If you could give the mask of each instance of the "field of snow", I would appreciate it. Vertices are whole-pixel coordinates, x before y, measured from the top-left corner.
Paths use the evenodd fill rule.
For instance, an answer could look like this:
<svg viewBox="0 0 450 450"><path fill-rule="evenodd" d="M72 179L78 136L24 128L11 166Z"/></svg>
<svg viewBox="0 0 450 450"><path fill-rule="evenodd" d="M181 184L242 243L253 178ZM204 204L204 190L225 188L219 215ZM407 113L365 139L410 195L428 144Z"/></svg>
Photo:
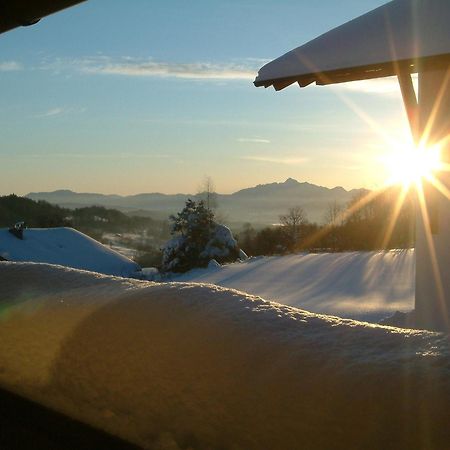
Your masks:
<svg viewBox="0 0 450 450"><path fill-rule="evenodd" d="M366 321L375 322L391 315L397 310L405 312L414 309L415 264L414 250L395 250L386 252L324 253L252 258L244 262L220 266L212 265L205 269L196 269L181 275L172 277L173 281L209 283L238 290L287 305L298 307L313 312Z"/></svg>
<svg viewBox="0 0 450 450"><path fill-rule="evenodd" d="M448 336L422 331L402 330L314 314L218 286L186 283L153 283L114 277L44 264L0 262L0 386L121 437L146 449L222 449L269 450L312 449L316 450L387 449L446 449L450 440L448 421L450 414L450 350Z"/></svg>
<svg viewBox="0 0 450 450"><path fill-rule="evenodd" d="M57 264L74 268L102 273L108 275L123 276L127 277L136 275L140 268L135 262L84 234L72 228L56 228L24 229L24 240L18 239L5 229L0 229L0 256L8 260L15 261L43 262L53 264Z"/></svg>

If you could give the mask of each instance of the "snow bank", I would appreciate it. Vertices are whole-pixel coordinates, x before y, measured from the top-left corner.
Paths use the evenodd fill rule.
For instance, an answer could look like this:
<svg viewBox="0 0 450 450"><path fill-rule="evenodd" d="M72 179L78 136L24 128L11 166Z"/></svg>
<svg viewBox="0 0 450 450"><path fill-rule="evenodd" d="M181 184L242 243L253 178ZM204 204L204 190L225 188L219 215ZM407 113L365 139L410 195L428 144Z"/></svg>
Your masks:
<svg viewBox="0 0 450 450"><path fill-rule="evenodd" d="M182 283L158 284L113 277L43 264L2 262L0 268L0 385L6 388L149 449L315 449L445 449L449 442L450 350L447 337L434 333L395 329L313 314L217 286Z"/></svg>
<svg viewBox="0 0 450 450"><path fill-rule="evenodd" d="M83 270L88 270L114 276L135 276L140 270L139 265L117 252L108 248L86 235L74 229L61 227L62 228L24 229L24 240L17 239L6 229L0 229L0 256L12 261L22 261L39 262L62 265Z"/></svg>
<svg viewBox="0 0 450 450"><path fill-rule="evenodd" d="M320 313L355 319L375 322L391 315L397 311L411 311L414 307L415 279L415 263L413 250L396 250L385 252L365 252L310 254L252 258L244 262L226 265L219 268L196 269L181 275L173 276L173 281L209 283L225 287L233 288L274 301Z"/></svg>

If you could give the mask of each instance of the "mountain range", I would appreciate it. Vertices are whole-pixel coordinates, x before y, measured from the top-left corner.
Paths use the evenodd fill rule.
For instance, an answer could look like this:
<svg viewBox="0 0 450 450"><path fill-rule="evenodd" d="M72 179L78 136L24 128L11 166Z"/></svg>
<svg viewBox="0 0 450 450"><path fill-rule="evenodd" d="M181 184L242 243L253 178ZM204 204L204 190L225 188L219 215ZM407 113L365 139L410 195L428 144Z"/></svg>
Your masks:
<svg viewBox="0 0 450 450"><path fill-rule="evenodd" d="M322 222L327 208L330 203L346 204L353 196L364 190L356 189L348 191L341 187L329 188L288 178L285 182L264 184L253 187L243 189L231 194L217 194L218 211L223 220L228 223L242 223L249 222L256 225L264 225L278 223L280 215L285 213L290 207L301 206L305 210L310 221ZM118 209L129 214L151 216L157 218L164 218L182 209L187 199L198 197L198 194L179 194L145 193L127 196L98 194L99 193L79 193L68 190L58 190L51 192L33 192L25 196L34 200L44 200L50 203L70 208L97 205Z"/></svg>

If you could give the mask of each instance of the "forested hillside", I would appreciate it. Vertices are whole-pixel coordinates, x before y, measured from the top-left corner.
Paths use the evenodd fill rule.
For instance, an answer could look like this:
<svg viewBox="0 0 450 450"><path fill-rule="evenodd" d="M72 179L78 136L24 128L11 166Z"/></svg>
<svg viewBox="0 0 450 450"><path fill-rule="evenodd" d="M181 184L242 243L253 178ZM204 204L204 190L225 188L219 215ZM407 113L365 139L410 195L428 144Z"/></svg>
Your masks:
<svg viewBox="0 0 450 450"><path fill-rule="evenodd" d="M0 196L0 227L9 227L20 221L24 221L27 226L42 228L49 227L68 226L70 225L66 217L68 216L68 210L42 200L36 201L23 197L12 194L7 196Z"/></svg>
<svg viewBox="0 0 450 450"><path fill-rule="evenodd" d="M66 226L73 227L87 234L137 232L154 230L162 228L162 223L149 217L129 216L119 211L99 206L84 207L72 210L54 205L42 200L36 201L12 194L7 196L0 196L0 227L9 227L20 221L24 221L26 226L42 228Z"/></svg>

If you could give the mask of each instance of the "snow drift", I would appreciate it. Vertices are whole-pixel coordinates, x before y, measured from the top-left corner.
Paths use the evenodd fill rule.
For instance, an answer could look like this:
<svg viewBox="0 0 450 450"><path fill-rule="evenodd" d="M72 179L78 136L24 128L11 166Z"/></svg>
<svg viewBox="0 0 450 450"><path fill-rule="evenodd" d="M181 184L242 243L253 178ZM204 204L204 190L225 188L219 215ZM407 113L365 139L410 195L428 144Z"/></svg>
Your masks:
<svg viewBox="0 0 450 450"><path fill-rule="evenodd" d="M216 286L185 283L158 284L112 277L43 264L1 262L0 267L0 385L6 388L149 449L324 449L448 449L450 405L450 351L448 338L441 334L384 327L310 313Z"/></svg>
<svg viewBox="0 0 450 450"><path fill-rule="evenodd" d="M274 301L318 313L374 322L390 316L398 310L405 312L414 309L415 279L415 265L414 250L394 250L392 251L303 254L252 258L244 262L203 269L196 269L181 275L173 276L173 281L209 283L236 289Z"/></svg>
<svg viewBox="0 0 450 450"><path fill-rule="evenodd" d="M126 277L137 276L140 269L139 265L126 257L73 228L61 227L57 228L48 228L24 229L24 240L16 238L6 229L0 229L0 255L7 260L16 261L42 262L62 265L78 269L93 271L109 275L122 276Z"/></svg>

